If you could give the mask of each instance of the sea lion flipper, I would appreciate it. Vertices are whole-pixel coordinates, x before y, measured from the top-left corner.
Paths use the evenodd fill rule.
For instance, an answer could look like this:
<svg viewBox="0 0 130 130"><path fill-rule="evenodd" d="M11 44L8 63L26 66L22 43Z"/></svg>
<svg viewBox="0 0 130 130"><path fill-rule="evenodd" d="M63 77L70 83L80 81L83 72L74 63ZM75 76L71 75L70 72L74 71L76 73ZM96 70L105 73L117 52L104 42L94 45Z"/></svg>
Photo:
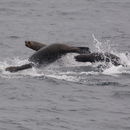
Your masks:
<svg viewBox="0 0 130 130"><path fill-rule="evenodd" d="M15 72L26 69L32 68L32 64L30 63L28 64L27 64L20 66L11 66L6 68L5 70L11 72Z"/></svg>
<svg viewBox="0 0 130 130"><path fill-rule="evenodd" d="M91 53L90 49L88 48L90 47L76 47L79 48L79 54L87 54Z"/></svg>
<svg viewBox="0 0 130 130"><path fill-rule="evenodd" d="M79 55L78 55L74 57L76 61L81 62L93 62L95 61L91 61L95 58L91 57L91 53L90 55L88 54L81 54Z"/></svg>
<svg viewBox="0 0 130 130"><path fill-rule="evenodd" d="M11 72L17 72L17 67L13 66L9 66L11 67L8 67L4 70Z"/></svg>

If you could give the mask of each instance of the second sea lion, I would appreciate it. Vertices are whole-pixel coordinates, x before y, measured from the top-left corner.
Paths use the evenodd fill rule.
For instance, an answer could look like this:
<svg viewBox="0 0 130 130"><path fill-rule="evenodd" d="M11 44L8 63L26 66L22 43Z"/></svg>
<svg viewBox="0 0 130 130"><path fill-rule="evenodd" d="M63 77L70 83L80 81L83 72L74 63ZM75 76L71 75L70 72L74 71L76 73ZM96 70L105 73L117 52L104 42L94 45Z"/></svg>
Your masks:
<svg viewBox="0 0 130 130"><path fill-rule="evenodd" d="M96 53L84 54L76 56L75 57L76 61L81 62L92 62L90 63L99 62L110 62L114 65L116 66L121 65L121 59L117 56L113 54L107 52L105 53L97 53L99 52Z"/></svg>

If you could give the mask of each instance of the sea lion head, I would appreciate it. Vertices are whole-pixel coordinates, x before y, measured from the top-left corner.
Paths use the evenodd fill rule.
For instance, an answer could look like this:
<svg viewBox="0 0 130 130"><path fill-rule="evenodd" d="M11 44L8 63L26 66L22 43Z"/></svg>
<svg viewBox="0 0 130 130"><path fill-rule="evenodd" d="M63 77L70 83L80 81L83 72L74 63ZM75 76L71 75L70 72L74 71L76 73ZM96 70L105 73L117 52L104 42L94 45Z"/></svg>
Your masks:
<svg viewBox="0 0 130 130"><path fill-rule="evenodd" d="M45 47L47 45L39 42L33 41L25 41L25 46L27 46L27 47L37 51L43 47Z"/></svg>

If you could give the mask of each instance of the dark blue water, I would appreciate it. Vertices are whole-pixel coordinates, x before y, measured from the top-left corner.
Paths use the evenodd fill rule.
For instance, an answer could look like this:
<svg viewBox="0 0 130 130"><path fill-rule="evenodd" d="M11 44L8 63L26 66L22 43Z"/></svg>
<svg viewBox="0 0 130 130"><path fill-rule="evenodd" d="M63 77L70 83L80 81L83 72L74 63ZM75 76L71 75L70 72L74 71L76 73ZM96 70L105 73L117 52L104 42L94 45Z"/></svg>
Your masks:
<svg viewBox="0 0 130 130"><path fill-rule="evenodd" d="M130 31L129 27L130 19L130 0L58 0L23 0L19 1L15 0L0 0L0 79L0 130L66 130L64 129L73 130L130 130L130 60L129 54L130 50ZM36 69L35 68L15 73L6 72L4 69L11 65L21 65L27 62L29 56L35 52L27 48L23 45L25 40L33 40L49 44L57 42L78 46L88 46L93 51L105 52L104 51L112 52L120 57L123 64L127 65L127 67L120 66L116 67L111 65L101 71L97 67L100 63L93 64L87 63L79 63L74 60L75 54L70 54L50 65L44 68Z"/></svg>

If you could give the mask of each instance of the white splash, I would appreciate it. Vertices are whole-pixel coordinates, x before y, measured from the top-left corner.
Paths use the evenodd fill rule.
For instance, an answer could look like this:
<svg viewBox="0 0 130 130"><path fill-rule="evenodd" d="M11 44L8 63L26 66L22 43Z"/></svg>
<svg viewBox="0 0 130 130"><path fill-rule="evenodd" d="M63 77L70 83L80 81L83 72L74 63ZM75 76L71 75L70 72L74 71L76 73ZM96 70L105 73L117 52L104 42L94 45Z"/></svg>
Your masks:
<svg viewBox="0 0 130 130"><path fill-rule="evenodd" d="M97 40L94 34L92 36L94 40L95 48L96 48L98 52L108 52L114 54L119 57L120 57L122 65L118 66L115 66L110 63L108 67L104 69L102 73L106 75L115 75L113 76L118 75L124 73L130 73L130 58L129 53L120 53L112 49L110 45L109 41L101 42Z"/></svg>
<svg viewBox="0 0 130 130"><path fill-rule="evenodd" d="M92 34L93 40L94 45L97 52L112 52L110 44L110 41L108 40L104 42L101 42L97 39L96 38L94 34Z"/></svg>

